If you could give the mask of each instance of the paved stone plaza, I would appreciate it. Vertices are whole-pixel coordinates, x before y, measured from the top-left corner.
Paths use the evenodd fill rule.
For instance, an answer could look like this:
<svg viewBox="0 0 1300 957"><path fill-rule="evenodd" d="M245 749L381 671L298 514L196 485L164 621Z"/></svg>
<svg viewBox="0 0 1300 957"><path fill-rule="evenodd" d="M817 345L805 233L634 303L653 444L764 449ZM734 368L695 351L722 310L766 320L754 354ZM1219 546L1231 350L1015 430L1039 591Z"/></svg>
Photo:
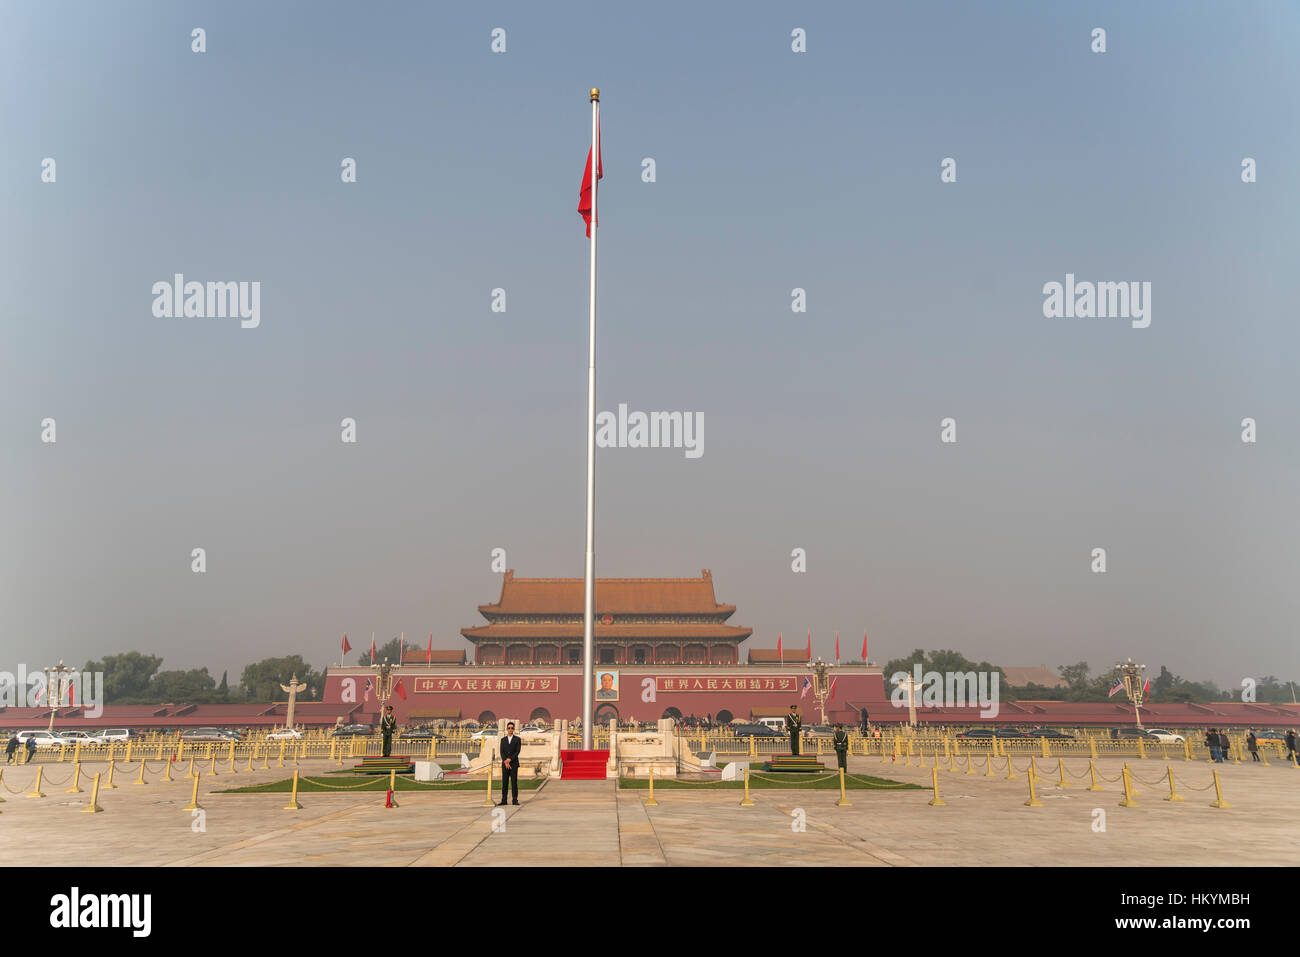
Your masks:
<svg viewBox="0 0 1300 957"><path fill-rule="evenodd" d="M71 765L47 764L43 799L27 799L36 766L5 768L0 821L7 865L48 865L71 860L81 865L730 865L1274 865L1300 865L1300 770L1283 765L1218 765L1229 810L1210 808L1214 790L1190 790L1211 783L1209 763L1172 761L1183 803L1162 801L1168 785L1139 784L1138 807L1122 808L1118 783L1105 782L1102 792L1087 792L1087 759L1065 759L1074 786L1060 790L1047 780L1040 783L1041 808L1026 808L1027 782L977 774L939 772L944 808L929 807L930 791L849 791L852 808L835 807L838 791L754 790L755 808L739 808L740 792L656 789L657 808L644 808L645 791L616 791L613 782L548 781L537 792L520 792L521 806L504 808L505 831L492 830L501 813L482 806L484 792L399 792L400 808L384 809L382 792L303 793L299 812L284 810L288 794L222 795L211 791L285 778L284 768L201 779L202 831L188 805L193 783L182 775L173 783L134 784L135 775L117 772L117 789L100 791L101 814L83 814L94 772L104 765L83 765L83 794L67 794ZM849 771L929 785L931 770L853 757ZM1129 764L1146 783L1164 776L1166 762L1133 760ZM1110 779L1119 774L1122 760L1101 759L1097 770ZM321 774L332 768L327 761L303 761L303 774ZM1105 833L1094 832L1094 807L1105 810ZM804 832L791 829L798 808L807 815Z"/></svg>

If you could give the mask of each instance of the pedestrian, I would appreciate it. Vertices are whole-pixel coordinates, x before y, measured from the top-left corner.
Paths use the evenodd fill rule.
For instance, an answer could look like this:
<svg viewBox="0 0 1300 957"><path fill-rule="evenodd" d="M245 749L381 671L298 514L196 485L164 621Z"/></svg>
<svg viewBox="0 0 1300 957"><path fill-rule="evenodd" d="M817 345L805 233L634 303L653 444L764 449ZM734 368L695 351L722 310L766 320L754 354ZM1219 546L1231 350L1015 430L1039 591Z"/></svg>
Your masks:
<svg viewBox="0 0 1300 957"><path fill-rule="evenodd" d="M1221 730L1219 735L1220 747L1220 760L1222 764L1231 754L1231 744L1225 731Z"/></svg>
<svg viewBox="0 0 1300 957"><path fill-rule="evenodd" d="M1216 728L1209 728L1206 736L1205 743L1210 752L1210 760L1217 763L1221 761L1219 737Z"/></svg>
<svg viewBox="0 0 1300 957"><path fill-rule="evenodd" d="M1258 742L1254 729L1250 729L1247 738L1247 747L1251 754L1253 762L1259 762L1260 758L1258 752Z"/></svg>
<svg viewBox="0 0 1300 957"><path fill-rule="evenodd" d="M7 763L13 763L16 752L19 746L19 742L16 731L14 732L7 743L6 752Z"/></svg>
<svg viewBox="0 0 1300 957"><path fill-rule="evenodd" d="M502 792L499 806L505 806L507 802L507 788L511 788L513 792L513 805L519 805L518 796L518 760L522 745L522 740L514 735L515 726L513 722L508 722L506 729L506 734L500 745L500 753L502 761Z"/></svg>
<svg viewBox="0 0 1300 957"><path fill-rule="evenodd" d="M835 730L832 743L836 754L839 769L844 770L847 774L847 756L849 744L849 739L848 734L844 731L842 722L835 725Z"/></svg>
<svg viewBox="0 0 1300 957"><path fill-rule="evenodd" d="M1297 743L1297 737L1294 729L1289 729L1285 739L1288 751L1288 761L1295 763L1296 759Z"/></svg>
<svg viewBox="0 0 1300 957"><path fill-rule="evenodd" d="M25 754L26 756L25 763L30 763L34 756L36 749L36 743L34 737L27 737L25 744Z"/></svg>

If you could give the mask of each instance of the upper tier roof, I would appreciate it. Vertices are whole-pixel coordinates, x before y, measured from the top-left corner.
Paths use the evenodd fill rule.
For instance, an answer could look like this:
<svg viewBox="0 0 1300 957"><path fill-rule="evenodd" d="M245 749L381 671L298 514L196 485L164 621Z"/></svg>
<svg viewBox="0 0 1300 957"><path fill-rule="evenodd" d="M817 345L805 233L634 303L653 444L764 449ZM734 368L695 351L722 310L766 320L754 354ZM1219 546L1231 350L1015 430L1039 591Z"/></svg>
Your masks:
<svg viewBox="0 0 1300 957"><path fill-rule="evenodd" d="M724 619L734 613L735 606L717 603L710 570L704 569L700 578L597 578L595 585L595 615L639 614L720 615ZM478 606L480 612L490 620L495 616L530 614L581 615L584 610L584 580L580 578L515 578L513 570L507 570L503 579L501 595L497 603Z"/></svg>

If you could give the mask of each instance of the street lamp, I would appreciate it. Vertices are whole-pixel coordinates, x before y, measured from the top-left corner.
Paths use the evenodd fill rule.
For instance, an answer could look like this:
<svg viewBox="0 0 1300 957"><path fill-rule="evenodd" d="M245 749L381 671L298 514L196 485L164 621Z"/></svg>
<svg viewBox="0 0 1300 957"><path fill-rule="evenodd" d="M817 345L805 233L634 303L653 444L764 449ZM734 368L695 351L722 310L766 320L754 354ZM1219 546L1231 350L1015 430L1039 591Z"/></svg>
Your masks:
<svg viewBox="0 0 1300 957"><path fill-rule="evenodd" d="M1143 664L1135 664L1130 657L1127 662L1116 664L1114 670L1120 673L1124 684L1125 692L1135 707L1135 717L1138 728L1142 729L1142 723L1140 711L1144 698L1144 683L1141 676L1147 666Z"/></svg>
<svg viewBox="0 0 1300 957"><path fill-rule="evenodd" d="M821 716L821 724L825 725L827 721L826 712L826 701L830 693L830 666L819 657L815 662L809 661L807 665L813 673L813 691L818 703Z"/></svg>
<svg viewBox="0 0 1300 957"><path fill-rule="evenodd" d="M46 677L46 687L47 703L51 708L48 730L52 731L55 715L58 707L62 701L65 678L72 670L65 667L61 658L57 666L46 666L43 670Z"/></svg>

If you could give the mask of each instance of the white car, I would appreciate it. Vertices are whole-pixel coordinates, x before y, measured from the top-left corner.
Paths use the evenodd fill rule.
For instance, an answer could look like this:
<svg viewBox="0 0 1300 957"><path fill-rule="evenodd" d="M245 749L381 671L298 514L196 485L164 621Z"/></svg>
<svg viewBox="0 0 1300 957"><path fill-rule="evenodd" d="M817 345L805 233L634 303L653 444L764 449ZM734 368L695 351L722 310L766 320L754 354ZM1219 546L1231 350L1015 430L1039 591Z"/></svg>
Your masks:
<svg viewBox="0 0 1300 957"><path fill-rule="evenodd" d="M82 745L94 744L98 743L95 738L83 731L77 730L67 730L69 731L55 732L56 737L60 739L62 743L73 747L79 740Z"/></svg>
<svg viewBox="0 0 1300 957"><path fill-rule="evenodd" d="M499 733L498 729L494 727L489 728L485 728L471 735L471 740L479 741L486 737L498 737Z"/></svg>
<svg viewBox="0 0 1300 957"><path fill-rule="evenodd" d="M65 743L62 736L45 730L19 731L17 737L21 747L25 748L27 740L33 740L38 750L59 748L63 747Z"/></svg>
<svg viewBox="0 0 1300 957"><path fill-rule="evenodd" d="M125 743L132 740L139 741L140 733L124 728L115 728L102 730L91 736L91 743L102 744Z"/></svg>
<svg viewBox="0 0 1300 957"><path fill-rule="evenodd" d="M1185 738L1181 735L1177 734L1164 729L1154 728L1147 729L1149 734L1155 737L1162 743L1168 744L1177 743L1185 743Z"/></svg>
<svg viewBox="0 0 1300 957"><path fill-rule="evenodd" d="M520 731L520 735L529 734L541 734L548 733L540 727L533 725L524 726Z"/></svg>
<svg viewBox="0 0 1300 957"><path fill-rule="evenodd" d="M269 733L266 737L267 740L293 740L300 739L304 736L301 731L294 729L282 729Z"/></svg>

